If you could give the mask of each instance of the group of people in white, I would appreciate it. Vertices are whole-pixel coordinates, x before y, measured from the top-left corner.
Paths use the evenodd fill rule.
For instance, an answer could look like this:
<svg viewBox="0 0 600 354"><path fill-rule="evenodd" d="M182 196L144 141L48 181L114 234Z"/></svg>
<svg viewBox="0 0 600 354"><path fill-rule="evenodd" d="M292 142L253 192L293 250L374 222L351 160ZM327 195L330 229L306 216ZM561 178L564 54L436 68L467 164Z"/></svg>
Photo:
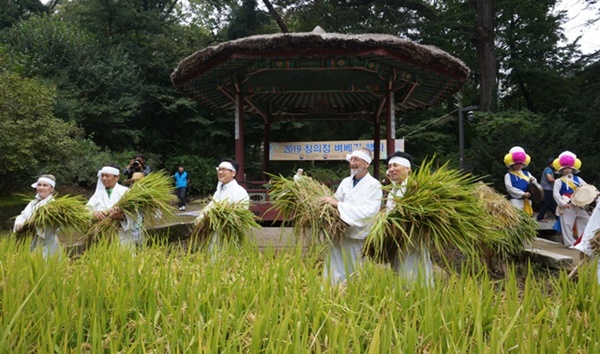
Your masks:
<svg viewBox="0 0 600 354"><path fill-rule="evenodd" d="M341 218L349 227L339 244L331 244L323 273L334 285L343 282L362 264L362 251L365 240L370 230L370 220L381 210L383 195L381 183L368 172L373 157L369 149L360 147L347 156L351 174L341 181L333 197L322 197L320 202L330 204L338 210ZM571 204L571 197L578 188L587 183L577 175L582 162L572 152L564 151L553 163L560 177L554 183L553 195L558 206L556 211L565 245L573 247L590 256L592 252L589 242L596 230L600 229L600 202L590 217L585 209ZM117 165L106 165L99 171L96 190L87 203L94 218L101 220L108 218L119 220L121 226L119 238L121 245L141 246L144 240L140 227L141 220L135 220L113 207L127 191L127 187L119 184L120 171ZM526 169L531 160L523 148L517 146L512 148L503 160L509 169L504 179L511 203L531 216L532 207L528 185L537 181ZM415 281L420 278L428 284L433 286L433 268L428 248L422 248L399 254L391 260L391 267L403 277ZM233 203L245 203L249 208L249 194L235 179L239 166L233 159L223 159L216 169L218 181L216 190L212 197L215 202L226 200ZM384 207L389 213L394 207L394 198L403 196L412 168L412 156L403 152L397 152L388 157L386 175L393 186L386 199ZM32 186L38 193L15 220L14 231L20 230L36 209L52 200L56 183L55 176L42 174ZM41 246L45 257L59 251L57 229L36 230L36 237L32 240L31 250ZM298 171L294 179L303 178L302 171ZM600 283L600 268L597 276ZM204 208L211 208L212 202ZM216 234L213 243L218 242Z"/></svg>
<svg viewBox="0 0 600 354"><path fill-rule="evenodd" d="M346 280L362 262L361 251L370 227L369 221L380 211L383 195L381 185L368 171L372 158L371 150L365 148L359 148L346 157L350 165L351 175L341 182L333 197L323 197L320 202L330 204L337 208L341 218L349 227L344 238L339 244L331 245L328 259L324 267L324 276L336 284ZM129 246L141 246L143 242L143 235L140 229L140 220L135 220L113 207L127 191L127 187L119 184L120 170L115 164L102 167L98 174L97 189L87 204L94 218L101 220L108 218L119 220L121 226L119 237L121 244ZM235 179L239 166L237 162L231 159L223 159L216 169L218 181L216 190L212 197L215 202L226 200L233 203L241 202L249 206L249 194ZM392 265L394 270L412 279L416 279L421 269L426 280L433 284L431 259L427 250L416 251L393 260ZM43 174L33 186L37 192L35 197L15 220L14 231L20 230L36 209L52 200L56 183L54 176ZM394 195L401 196L412 165L412 158L407 154L398 152L388 158L388 176L393 184L397 186L393 191ZM38 230L31 244L31 248L42 247L45 256L57 253L59 247L56 229ZM393 199L390 194L387 203L387 209L393 208ZM296 179L303 177L302 171L298 171ZM205 208L211 208L212 201ZM216 235L212 243L217 242Z"/></svg>

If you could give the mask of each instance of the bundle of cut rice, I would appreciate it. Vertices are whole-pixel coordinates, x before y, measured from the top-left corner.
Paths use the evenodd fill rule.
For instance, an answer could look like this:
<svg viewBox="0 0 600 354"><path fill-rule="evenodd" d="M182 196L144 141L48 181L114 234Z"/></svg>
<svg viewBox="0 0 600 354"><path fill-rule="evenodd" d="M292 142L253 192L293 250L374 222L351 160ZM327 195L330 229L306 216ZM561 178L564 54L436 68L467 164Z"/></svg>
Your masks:
<svg viewBox="0 0 600 354"><path fill-rule="evenodd" d="M423 247L435 248L443 261L448 262L446 251L448 246L452 245L469 258L476 261L480 259L481 252L479 239L481 234L486 234L491 239L500 239L502 235L492 226L493 220L481 207L474 190L476 177L448 168L447 163L433 170L433 159L425 162L407 180L406 189L402 198L391 194L395 204L391 210L382 210L374 220L363 250L365 255L379 261L386 260L397 252L404 253ZM394 186L387 186L390 190Z"/></svg>
<svg viewBox="0 0 600 354"><path fill-rule="evenodd" d="M323 241L322 236L331 243L338 244L349 226L341 220L338 209L329 204L321 202L320 198L333 196L332 192L328 187L309 177L304 177L297 181L290 180L282 176L272 176L271 187L269 191L270 199L273 203L272 210L276 210L284 219L285 224L293 224L293 232L300 240L300 236L309 236L312 241Z"/></svg>
<svg viewBox="0 0 600 354"><path fill-rule="evenodd" d="M478 183L475 188L475 192L483 210L489 214L495 222L492 226L498 229L501 233L503 237L500 239L488 239L487 234L481 234L481 241L484 247L488 248L493 256L497 256L505 261L511 256L515 256L523 250L525 244L530 244L535 238L537 234L537 223L530 217L510 203L504 196L498 193L492 188L482 183Z"/></svg>
<svg viewBox="0 0 600 354"><path fill-rule="evenodd" d="M64 231L70 231L83 232L89 226L90 220L90 213L86 206L86 202L82 197L66 195L62 196L55 195L54 199L36 209L29 220L25 223L20 231L16 232L15 236L19 239L27 238L36 234L36 229L44 229L49 228L60 229Z"/></svg>
<svg viewBox="0 0 600 354"><path fill-rule="evenodd" d="M216 233L220 242L232 242L239 243L243 242L250 233L253 228L262 228L256 221L254 214L248 209L247 202L240 202L232 203L226 200L218 201L212 200L208 206L202 209L202 215L198 218L191 235L191 240L193 245L202 245L208 243Z"/></svg>
<svg viewBox="0 0 600 354"><path fill-rule="evenodd" d="M143 178L135 182L132 186L113 207L111 210L120 210L124 215L140 222L142 229L145 229L142 220L151 225L155 223L157 219L167 219L175 215L175 209L172 204L176 199L171 177L167 175L165 171L157 171L149 174ZM106 218L102 220L94 222L87 235L88 239L88 244L96 242L105 237L111 240L118 235L120 228L120 221L112 218Z"/></svg>
<svg viewBox="0 0 600 354"><path fill-rule="evenodd" d="M600 254L600 229L594 231L594 235L593 236L590 240L590 246L594 254L596 255Z"/></svg>

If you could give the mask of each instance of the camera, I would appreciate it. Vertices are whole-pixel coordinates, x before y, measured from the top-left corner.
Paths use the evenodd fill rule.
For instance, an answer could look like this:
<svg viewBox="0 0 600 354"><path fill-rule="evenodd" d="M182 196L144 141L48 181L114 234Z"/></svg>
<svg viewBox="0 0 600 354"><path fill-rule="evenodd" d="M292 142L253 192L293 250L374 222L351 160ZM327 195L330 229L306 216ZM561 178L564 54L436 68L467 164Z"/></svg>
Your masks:
<svg viewBox="0 0 600 354"><path fill-rule="evenodd" d="M139 160L135 160L132 164L132 167L137 168L141 166L141 162Z"/></svg>

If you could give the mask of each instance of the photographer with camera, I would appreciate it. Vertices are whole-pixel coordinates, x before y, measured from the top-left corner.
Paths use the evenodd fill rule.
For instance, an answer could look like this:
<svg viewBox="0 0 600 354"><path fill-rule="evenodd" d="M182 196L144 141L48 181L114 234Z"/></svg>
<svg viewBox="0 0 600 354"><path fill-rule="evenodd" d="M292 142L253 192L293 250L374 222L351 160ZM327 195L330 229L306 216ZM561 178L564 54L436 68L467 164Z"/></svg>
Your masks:
<svg viewBox="0 0 600 354"><path fill-rule="evenodd" d="M150 166L146 165L146 160L145 156L141 154L137 154L132 158L127 166L123 171L123 175L127 177L127 179L132 179L133 173L138 172L143 172L144 176L148 175L151 171Z"/></svg>

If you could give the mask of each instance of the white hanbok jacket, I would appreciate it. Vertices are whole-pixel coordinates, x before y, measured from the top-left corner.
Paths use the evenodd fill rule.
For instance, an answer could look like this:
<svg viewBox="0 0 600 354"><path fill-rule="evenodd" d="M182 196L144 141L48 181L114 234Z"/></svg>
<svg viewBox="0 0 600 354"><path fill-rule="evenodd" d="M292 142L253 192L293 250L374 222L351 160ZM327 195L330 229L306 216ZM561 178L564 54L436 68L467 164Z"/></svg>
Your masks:
<svg viewBox="0 0 600 354"><path fill-rule="evenodd" d="M36 234L31 243L31 248L32 252L39 244L43 247L43 253L45 257L58 251L59 247L58 238L57 236L58 228L48 227L50 228L39 229L41 228L36 229ZM34 199L27 205L20 215L16 217L14 225L13 232L16 232L17 225L23 225L29 220L30 220L36 210L54 199L53 194L43 199L40 199L39 195L36 195Z"/></svg>
<svg viewBox="0 0 600 354"><path fill-rule="evenodd" d="M411 250L407 250L403 253L399 252L391 261L391 265L393 270L398 273L404 278L411 281L415 281L419 280L419 276L422 276L424 281L430 286L434 286L433 271L433 266L428 246L426 245L414 245L415 248ZM386 211L389 213L395 206L394 196L396 198L403 197L406 189L406 180L400 186L396 186L388 195L386 202Z"/></svg>
<svg viewBox="0 0 600 354"><path fill-rule="evenodd" d="M338 202L338 210L343 221L350 226L345 238L358 239L364 240L368 234L370 229L368 226L372 218L378 213L381 204L382 196L381 184L373 177L367 173L353 188L353 177L346 177L340 184L335 192L334 197Z"/></svg>
<svg viewBox="0 0 600 354"><path fill-rule="evenodd" d="M105 189L100 189L91 197L87 203L88 208L93 212L96 211L107 211L113 207L129 189L128 188L117 183L109 197ZM121 230L119 235L121 244L125 245L128 244L141 244L141 235L139 222L126 215L124 220L120 220Z"/></svg>
<svg viewBox="0 0 600 354"><path fill-rule="evenodd" d="M354 187L352 177L347 177L341 182L334 195L338 203L337 207L341 218L349 227L345 235L339 243L331 245L328 259L324 265L324 277L329 279L332 284L337 284L344 281L355 271L357 266L362 262L362 249L366 237L369 233L372 219L379 211L382 198L382 192L380 182L367 173Z"/></svg>

